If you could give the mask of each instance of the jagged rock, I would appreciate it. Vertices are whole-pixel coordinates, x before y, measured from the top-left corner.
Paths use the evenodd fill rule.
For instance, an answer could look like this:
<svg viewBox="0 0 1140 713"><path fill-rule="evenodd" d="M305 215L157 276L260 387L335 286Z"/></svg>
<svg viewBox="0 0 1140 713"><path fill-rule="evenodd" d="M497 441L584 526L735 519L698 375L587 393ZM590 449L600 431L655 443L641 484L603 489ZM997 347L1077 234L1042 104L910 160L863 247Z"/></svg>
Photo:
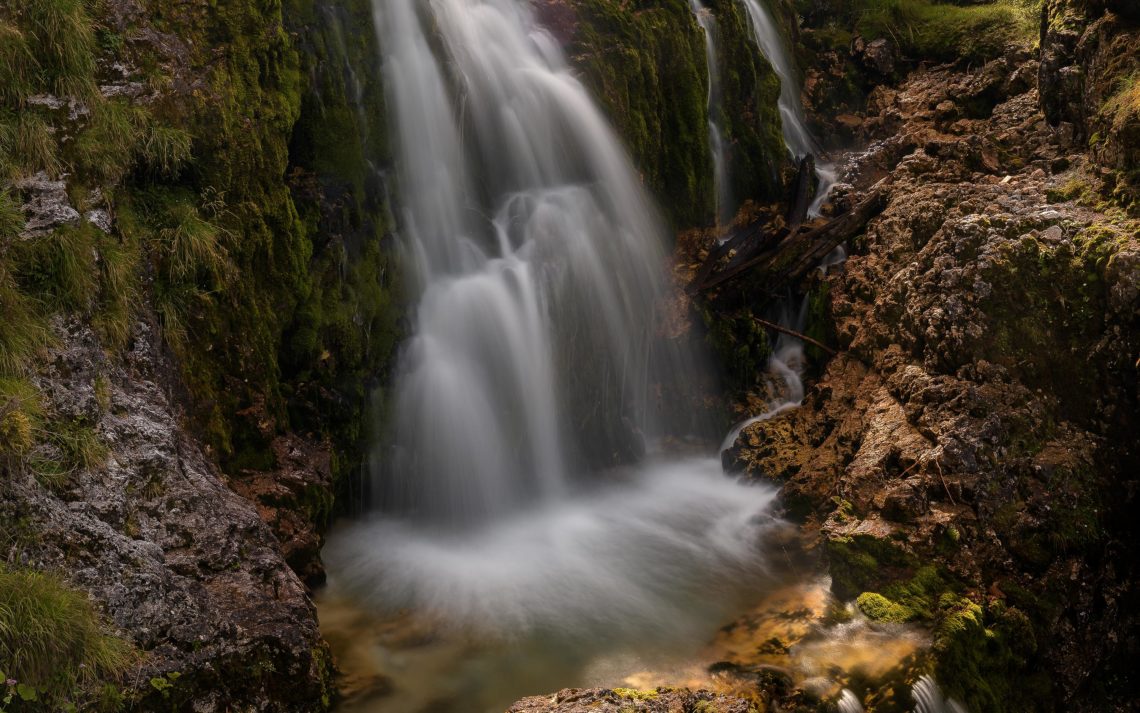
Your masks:
<svg viewBox="0 0 1140 713"><path fill-rule="evenodd" d="M883 76L891 76L895 71L896 53L892 44L885 38L878 38L867 44L863 54L863 59L867 66Z"/></svg>
<svg viewBox="0 0 1140 713"><path fill-rule="evenodd" d="M59 226L77 224L82 216L71 205L66 189L66 183L62 180L54 180L42 171L32 176L18 181L16 187L26 197L23 209L28 218L20 237L31 238L49 234Z"/></svg>
<svg viewBox="0 0 1140 713"><path fill-rule="evenodd" d="M1135 504L1138 452L1132 435L1140 429L1135 357L1140 351L1140 236L1128 221L1064 199L1067 186L1094 185L1101 174L1060 142L1039 109L1037 91L1003 58L972 74L938 70L914 73L900 91L881 90L867 101L872 114L863 124L875 140L849 163L846 178L863 189L887 175L891 178L889 207L867 227L865 254L854 254L830 283L830 309L841 350L799 409L746 429L725 456L732 469L782 481L788 510L818 523L829 556L835 591L847 597L909 580L921 563L935 563L968 586L1026 592L1017 598L991 593L995 613L1022 606L1034 621L1026 634L1046 656L1031 665L1048 668L1054 690L1022 688L1001 706L1035 708L1042 699L1081 709L1083 685L1128 668L1135 636L1120 633L1136 621L1119 603L1135 596L1135 552L1125 556L1119 543L1136 541L1126 523ZM940 668L940 679L963 696L979 696L979 689ZM1113 564L1098 564L1104 550L1114 550ZM970 101L982 101L987 111L968 111ZM983 696L971 708L999 705Z"/></svg>

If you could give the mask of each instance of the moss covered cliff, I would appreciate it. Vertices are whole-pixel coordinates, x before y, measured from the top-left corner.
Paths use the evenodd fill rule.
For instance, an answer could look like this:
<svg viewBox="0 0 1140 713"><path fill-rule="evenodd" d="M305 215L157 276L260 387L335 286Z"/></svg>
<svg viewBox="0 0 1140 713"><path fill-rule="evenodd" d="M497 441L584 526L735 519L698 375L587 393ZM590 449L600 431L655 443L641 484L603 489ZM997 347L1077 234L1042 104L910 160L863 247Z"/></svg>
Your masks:
<svg viewBox="0 0 1140 713"><path fill-rule="evenodd" d="M714 223L713 163L708 144L708 72L703 35L686 0L648 0L632 3L603 0L553 0L538 5L547 24L568 46L571 59L616 126L644 178L678 228ZM729 147L733 196L769 200L781 196L780 171L787 161L776 104L780 82L752 40L741 5L731 0L718 0L706 4L716 18L718 31L718 67L724 104L724 138Z"/></svg>

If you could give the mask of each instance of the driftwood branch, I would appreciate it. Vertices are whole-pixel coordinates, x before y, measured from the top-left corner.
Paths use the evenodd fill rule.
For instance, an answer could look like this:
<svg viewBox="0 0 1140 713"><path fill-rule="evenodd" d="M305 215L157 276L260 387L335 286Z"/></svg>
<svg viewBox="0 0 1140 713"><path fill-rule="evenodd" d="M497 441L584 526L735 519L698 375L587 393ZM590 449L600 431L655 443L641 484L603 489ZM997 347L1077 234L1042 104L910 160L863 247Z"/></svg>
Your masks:
<svg viewBox="0 0 1140 713"><path fill-rule="evenodd" d="M881 182L873 188L863 200L848 212L817 228L792 232L782 231L765 240L753 239L751 246L742 246L723 268L718 271L714 267L728 250L711 254L690 287L690 292L706 291L754 270L766 273L772 278L769 288L773 290L791 281L802 277L837 246L859 234L870 220L884 209L886 202L886 192Z"/></svg>
<svg viewBox="0 0 1140 713"><path fill-rule="evenodd" d="M755 317L753 317L754 321L763 326L803 341L817 347L822 350L830 356L836 356L836 351L820 342L802 333L770 321Z"/></svg>

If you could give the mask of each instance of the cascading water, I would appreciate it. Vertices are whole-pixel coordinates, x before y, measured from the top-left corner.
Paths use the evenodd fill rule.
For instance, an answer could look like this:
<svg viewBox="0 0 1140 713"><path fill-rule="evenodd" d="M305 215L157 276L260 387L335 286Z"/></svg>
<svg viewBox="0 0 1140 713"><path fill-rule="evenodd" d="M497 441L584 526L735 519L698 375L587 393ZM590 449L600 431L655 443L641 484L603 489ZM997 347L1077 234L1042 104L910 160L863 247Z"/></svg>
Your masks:
<svg viewBox="0 0 1140 713"><path fill-rule="evenodd" d="M553 38L537 26L523 0L374 0L393 125L403 209L399 225L419 287L413 336L402 355L395 382L392 436L374 457L377 503L373 516L333 534L324 552L332 586L379 612L410 609L453 631L476 632L480 640L524 640L565 661L576 643L619 648L646 641L700 640L720 625L740 592L756 585L763 563L758 546L772 519L763 517L774 491L726 479L714 457L673 460L658 454L629 467L668 417L650 395L654 386L691 380L700 361L680 347L656 348L657 313L665 299L663 228L617 138L567 67ZM512 697L528 692L526 675L503 675L513 683Z"/></svg>
<svg viewBox="0 0 1140 713"><path fill-rule="evenodd" d="M656 317L666 295L661 223L615 136L567 67L554 40L535 24L525 0L373 0L397 155L402 233L417 295L413 336L402 354L394 387L391 433L374 457L376 503L372 515L333 533L324 551L330 581L324 597L349 599L346 635L394 689L351 710L392 713L500 711L518 697L591 681L615 659L649 666L702 645L744 602L758 596L769 577L761 546L776 521L768 514L775 490L726 479L716 458L655 453L631 466L663 421L680 421L649 394L692 378L700 360L680 348L662 349ZM787 409L802 399L802 343L782 336L771 366L785 385L778 400ZM381 631L380 638L414 642L402 648L370 643L354 613L364 607Z"/></svg>
<svg viewBox="0 0 1140 713"><path fill-rule="evenodd" d="M517 509L522 501L559 494L570 471L606 459L629 432L653 428L647 396L655 313L663 290L659 221L615 138L563 61L550 37L534 28L525 5L514 1L439 0L430 4L396 0L375 5L394 109L404 211L403 228L416 259L423 290L416 313L417 332L402 359L397 383L394 467L384 474L385 502L405 512L434 513L443 521L478 520ZM434 54L420 13L429 8L446 51L446 64Z"/></svg>
<svg viewBox="0 0 1140 713"><path fill-rule="evenodd" d="M784 139L789 151L797 160L809 155L817 158L815 170L818 182L815 197L808 211L809 216L818 216L836 178L835 168L818 160L820 149L808 126L801 99L801 88L793 57L778 27L764 5L764 0L742 0L751 22L754 39L780 79L781 90L778 102Z"/></svg>
<svg viewBox="0 0 1140 713"><path fill-rule="evenodd" d="M929 675L924 675L912 686L912 695L916 704L914 713L967 713L965 707L953 699L945 696L935 681Z"/></svg>
<svg viewBox="0 0 1140 713"><path fill-rule="evenodd" d="M723 137L722 123L723 117L723 100L720 84L720 77L717 48L717 26L716 19L712 12L698 0L689 0L690 8L705 37L706 58L709 88L707 102L709 146L714 168L714 185L716 200L716 219L718 228L727 225L732 219L735 209L732 198L729 174L729 160Z"/></svg>
<svg viewBox="0 0 1140 713"><path fill-rule="evenodd" d="M743 430L756 423L770 419L799 406L804 398L805 392L802 378L805 362L803 341L796 337L780 332L768 363L769 377L768 381L770 396L767 407L763 413L740 422L731 429L721 444L722 452L733 445ZM797 310L790 309L790 296L780 311L778 323L795 331L802 332L807 316L807 297L802 299Z"/></svg>

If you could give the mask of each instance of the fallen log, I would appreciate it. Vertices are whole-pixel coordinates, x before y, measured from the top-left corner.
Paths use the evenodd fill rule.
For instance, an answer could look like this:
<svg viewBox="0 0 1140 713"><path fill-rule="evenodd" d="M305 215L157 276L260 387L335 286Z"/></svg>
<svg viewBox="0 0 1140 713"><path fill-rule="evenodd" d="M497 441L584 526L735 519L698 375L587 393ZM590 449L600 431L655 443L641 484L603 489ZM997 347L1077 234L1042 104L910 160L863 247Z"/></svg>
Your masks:
<svg viewBox="0 0 1140 713"><path fill-rule="evenodd" d="M769 231L768 227L771 221L771 215L764 215L761 219L732 233L723 241L712 247L704 262L686 290L691 294L697 292L711 273L716 270L719 261L736 250L737 254L731 259L730 264L739 258L742 253L751 256L764 245L772 241L772 235L778 235L779 231Z"/></svg>
<svg viewBox="0 0 1140 713"><path fill-rule="evenodd" d="M875 186L861 202L848 212L817 228L790 233L772 248L755 253L742 260L734 258L724 269L706 276L696 287L697 292L710 290L744 274L757 270L768 273L774 278L769 285L770 290L775 290L792 279L801 277L837 246L859 234L870 220L883 210L886 204L886 194L884 183Z"/></svg>

